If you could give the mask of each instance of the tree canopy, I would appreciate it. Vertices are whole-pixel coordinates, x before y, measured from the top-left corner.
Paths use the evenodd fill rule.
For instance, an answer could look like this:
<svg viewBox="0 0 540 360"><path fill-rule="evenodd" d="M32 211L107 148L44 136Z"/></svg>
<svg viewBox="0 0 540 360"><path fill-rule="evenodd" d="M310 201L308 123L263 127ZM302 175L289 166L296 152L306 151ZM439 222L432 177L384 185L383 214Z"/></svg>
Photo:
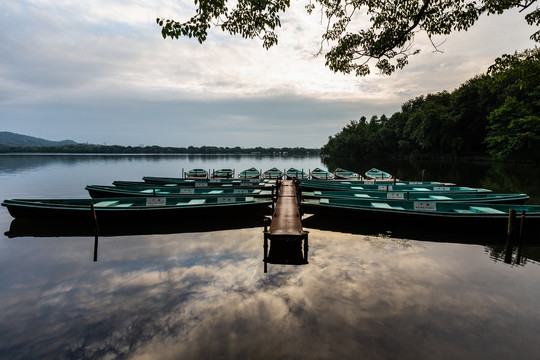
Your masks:
<svg viewBox="0 0 540 360"><path fill-rule="evenodd" d="M415 36L419 33L425 33L436 50L435 37L470 28L482 14L500 14L510 9L518 9L529 12L524 15L525 21L530 25L540 25L540 9L529 10L539 0L480 0L476 1L464 0L389 0L385 1L363 0L306 0L306 13L311 14L318 11L327 26L321 37L320 55L326 43L331 49L325 53L326 65L335 72L353 73L357 76L364 76L370 73L373 66L382 74L389 75L407 65L410 56L416 54L420 51L414 44ZM194 37L202 44L207 38L209 28L217 27L233 35L240 35L245 38L262 38L263 47L267 49L279 42L275 30L282 25L280 17L290 6L290 0L194 0L197 7L193 16L185 21L160 18L156 19L164 38ZM533 41L540 41L540 30L530 35ZM360 29L359 24L367 22L368 26Z"/></svg>
<svg viewBox="0 0 540 360"><path fill-rule="evenodd" d="M334 157L349 156L355 158L373 155L407 155L412 154L461 155L486 154L497 160L540 161L540 49L536 48L512 55L504 55L496 60L494 65L490 67L488 73L469 80L451 93L445 91L415 98L404 103L400 111L393 114L390 118L373 116L370 122L363 116L358 120L352 120L337 134L329 137L329 141L321 150L322 154Z"/></svg>

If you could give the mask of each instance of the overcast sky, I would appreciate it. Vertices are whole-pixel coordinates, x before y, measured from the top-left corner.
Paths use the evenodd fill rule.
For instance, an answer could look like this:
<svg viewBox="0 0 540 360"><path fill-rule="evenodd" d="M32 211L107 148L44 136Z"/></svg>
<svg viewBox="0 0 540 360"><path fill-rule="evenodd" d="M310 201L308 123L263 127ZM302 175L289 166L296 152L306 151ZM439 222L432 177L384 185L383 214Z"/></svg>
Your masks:
<svg viewBox="0 0 540 360"><path fill-rule="evenodd" d="M220 30L212 31L203 46L193 39L164 40L154 18L161 17L185 20L194 12L193 1L157 0L100 0L84 1L62 0L2 0L0 4L0 131L9 131L52 140L68 139L88 143L129 145L279 147L320 147L351 120L385 113L387 117L399 110L402 103L419 95L454 89L473 76L484 73L496 57L535 46L528 38L536 30L526 24L523 13L513 12L500 16L484 17L467 32L452 34L441 47L443 54L433 52L425 36L419 35L415 44L422 49L421 55L413 56L405 69L387 78L374 74L364 78L334 73L324 66L324 57L313 57L319 47L323 27L318 16L305 14L305 1L292 1L291 8L284 16L279 34L279 45L267 51L262 48L260 40L248 40L230 36Z"/></svg>

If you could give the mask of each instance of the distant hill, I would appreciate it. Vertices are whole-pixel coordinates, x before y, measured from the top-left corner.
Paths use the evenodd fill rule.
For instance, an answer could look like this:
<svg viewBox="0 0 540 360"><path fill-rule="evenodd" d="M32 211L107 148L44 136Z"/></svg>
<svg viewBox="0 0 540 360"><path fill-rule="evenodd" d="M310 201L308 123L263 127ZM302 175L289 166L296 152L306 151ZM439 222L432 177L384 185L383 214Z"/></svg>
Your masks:
<svg viewBox="0 0 540 360"><path fill-rule="evenodd" d="M75 145L77 144L74 140L52 141L43 139L30 136L23 135L10 132L0 132L0 145L12 146L31 147L61 146L70 145Z"/></svg>

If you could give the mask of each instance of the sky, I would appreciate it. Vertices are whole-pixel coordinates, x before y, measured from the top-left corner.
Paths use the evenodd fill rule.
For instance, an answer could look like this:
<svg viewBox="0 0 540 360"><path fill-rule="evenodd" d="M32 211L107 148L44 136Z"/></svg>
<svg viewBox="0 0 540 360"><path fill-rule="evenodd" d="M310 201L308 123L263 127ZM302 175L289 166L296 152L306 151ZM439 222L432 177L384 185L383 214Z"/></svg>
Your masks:
<svg viewBox="0 0 540 360"><path fill-rule="evenodd" d="M324 56L316 56L324 26L317 15L305 14L305 1L291 1L291 7L282 18L282 27L278 30L279 44L266 51L259 39L244 39L216 30L211 31L203 46L193 39L164 40L155 19L159 17L186 20L195 12L193 2L181 0L131 1L111 0L75 1L71 0L3 0L0 4L0 131L7 131L58 141L68 139L83 143L132 146L149 146L298 147L319 148L351 120L385 114L390 117L406 101L425 94L453 90L473 76L485 73L496 57L535 46L529 37L536 29L525 23L524 13L513 11L500 15L482 17L469 31L456 33L438 39L443 53L435 52L425 35L419 34L415 42L421 53L410 58L409 65L391 76L372 74L366 77L334 73L324 66Z"/></svg>

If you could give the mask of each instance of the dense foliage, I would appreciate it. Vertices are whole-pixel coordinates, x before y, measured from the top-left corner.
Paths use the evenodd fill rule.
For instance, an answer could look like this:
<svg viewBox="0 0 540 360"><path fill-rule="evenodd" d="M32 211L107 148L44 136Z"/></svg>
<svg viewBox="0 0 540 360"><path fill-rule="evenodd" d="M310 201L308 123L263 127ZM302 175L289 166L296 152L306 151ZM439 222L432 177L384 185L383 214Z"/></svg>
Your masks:
<svg viewBox="0 0 540 360"><path fill-rule="evenodd" d="M0 153L73 153L96 154L206 154L219 155L223 154L232 155L242 155L246 154L253 155L287 155L291 156L300 155L319 155L319 149L308 149L301 147L290 148L286 147L282 148L264 148L260 147L252 148L204 146L200 147L167 147L153 146L139 147L111 145L76 144L78 145L58 146L18 146L0 145Z"/></svg>
<svg viewBox="0 0 540 360"><path fill-rule="evenodd" d="M370 60L381 74L391 74L397 69L403 68L408 62L408 57L420 52L414 45L415 34L424 33L436 49L435 37L470 28L482 14L500 14L508 10L517 8L521 11L531 8L538 0L518 0L514 1L500 0L389 0L384 1L364 0L306 0L306 13L320 12L321 21L325 21L326 29L321 36L321 48L319 53L323 53L323 45L328 44L331 50L326 53L326 65L335 72L354 73L358 76L370 74ZM245 38L261 38L266 49L278 43L278 37L275 31L281 24L280 16L290 7L290 0L195 0L196 9L194 15L188 20L183 22L170 19L157 18L156 21L161 28L163 37L177 38L181 36L195 37L201 44L207 39L209 28L218 27L232 35L240 35ZM529 25L540 25L540 9L536 8L523 16ZM530 36L535 41L540 40L540 30Z"/></svg>
<svg viewBox="0 0 540 360"><path fill-rule="evenodd" d="M488 154L495 159L508 160L528 160L540 162L540 49L536 48L512 55L505 55L495 61L486 74L469 80L451 93L445 91L415 98L404 103L400 111L387 118L384 114L380 118L374 115L368 122L365 117L351 121L337 134L330 137L328 142L320 152L325 155L359 157L369 155L407 155L416 153L446 155Z"/></svg>

